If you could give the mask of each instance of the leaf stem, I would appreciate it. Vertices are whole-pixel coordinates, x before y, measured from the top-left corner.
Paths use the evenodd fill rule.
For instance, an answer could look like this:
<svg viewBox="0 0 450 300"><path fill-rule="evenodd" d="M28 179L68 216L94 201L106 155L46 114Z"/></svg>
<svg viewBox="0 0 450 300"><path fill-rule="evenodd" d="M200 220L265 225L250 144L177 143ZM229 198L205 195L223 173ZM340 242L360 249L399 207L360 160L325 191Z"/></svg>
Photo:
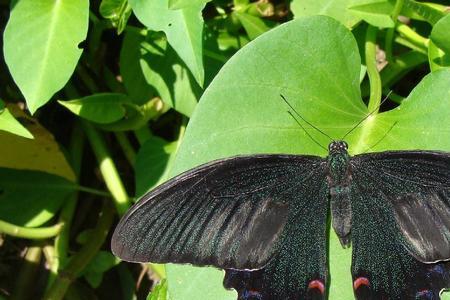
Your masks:
<svg viewBox="0 0 450 300"><path fill-rule="evenodd" d="M108 198L112 196L109 192L107 192L100 190L88 187L78 185L76 188L79 191L84 192L99 196L103 197L107 197Z"/></svg>
<svg viewBox="0 0 450 300"><path fill-rule="evenodd" d="M112 224L115 211L110 201L104 199L104 202L96 228L93 231L91 237L85 245L73 256L71 258L64 269L59 272L57 277L43 298L45 300L59 300L63 298L67 290L71 284L81 273L84 269L94 257L101 247L105 240Z"/></svg>
<svg viewBox="0 0 450 300"><path fill-rule="evenodd" d="M380 104L381 98L382 84L381 79L379 73L377 69L376 58L376 40L378 29L372 25L368 25L366 33L365 46L365 56L367 71L369 77L370 87L370 96L369 100L368 109L371 112L377 113Z"/></svg>
<svg viewBox="0 0 450 300"><path fill-rule="evenodd" d="M126 135L125 132L119 131L121 132L115 132L114 134L126 158L129 163L133 168L134 166L136 157L136 153L134 149Z"/></svg>
<svg viewBox="0 0 450 300"><path fill-rule="evenodd" d="M20 226L0 220L0 232L12 236L20 238L31 239L44 239L56 236L61 230L63 226L62 224L57 224L49 227L29 228Z"/></svg>
<svg viewBox="0 0 450 300"><path fill-rule="evenodd" d="M108 189L113 197L117 211L120 216L124 214L131 204L130 198L127 194L114 162L106 146L104 140L99 131L86 121L82 120L81 123L90 143L98 162L101 173Z"/></svg>

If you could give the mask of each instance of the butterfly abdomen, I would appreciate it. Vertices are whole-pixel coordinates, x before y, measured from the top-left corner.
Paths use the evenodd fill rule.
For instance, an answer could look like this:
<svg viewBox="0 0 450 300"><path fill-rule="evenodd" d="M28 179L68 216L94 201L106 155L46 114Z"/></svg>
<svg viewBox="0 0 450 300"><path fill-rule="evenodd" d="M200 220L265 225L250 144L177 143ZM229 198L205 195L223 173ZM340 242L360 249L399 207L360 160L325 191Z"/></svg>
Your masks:
<svg viewBox="0 0 450 300"><path fill-rule="evenodd" d="M350 236L352 216L351 200L350 196L351 190L350 191L351 177L351 167L349 163L350 157L345 149L339 149L339 151L331 152L328 157L328 169L327 180L329 192L333 228L338 236L343 247L348 247L350 244Z"/></svg>

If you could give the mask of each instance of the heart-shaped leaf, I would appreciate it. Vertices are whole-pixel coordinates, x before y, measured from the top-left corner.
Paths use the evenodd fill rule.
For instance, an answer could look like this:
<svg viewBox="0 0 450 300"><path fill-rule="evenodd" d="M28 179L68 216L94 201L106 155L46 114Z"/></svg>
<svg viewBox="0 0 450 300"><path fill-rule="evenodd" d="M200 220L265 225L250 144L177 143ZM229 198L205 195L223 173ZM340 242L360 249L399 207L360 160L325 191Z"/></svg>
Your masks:
<svg viewBox="0 0 450 300"><path fill-rule="evenodd" d="M164 31L170 44L189 68L200 86L203 86L204 78L202 46L203 19L201 13L205 4L201 1L197 5L189 6L181 9L173 10L169 8L168 0L149 1L145 0L130 0L129 2L136 16L148 29L156 31Z"/></svg>
<svg viewBox="0 0 450 300"><path fill-rule="evenodd" d="M56 212L72 192L76 189L76 184L62 177L43 172L19 170L3 168L0 168L0 219L7 221L20 226L36 227L41 225L53 217Z"/></svg>
<svg viewBox="0 0 450 300"><path fill-rule="evenodd" d="M61 1L45 0L41 1L29 0L16 1L4 33L4 50L5 60L14 79L26 99L29 110L33 113L41 106L45 104L52 96L66 84L74 70L82 51L78 46L86 37L88 26L89 0L71 1Z"/></svg>
<svg viewBox="0 0 450 300"><path fill-rule="evenodd" d="M190 122L172 170L172 175L214 159L240 154L275 153L311 154L325 156L327 152L317 145L286 111L290 108L280 99L280 94L284 95L301 116L334 138L341 138L360 121L368 115L367 108L361 99L359 86L360 58L355 39L347 29L335 20L322 16L315 16L286 23L261 36L240 50L222 69L205 92ZM394 110L369 117L346 138L352 154L361 153L376 145L375 150L398 149L435 149L450 150L450 118L450 96L447 89L450 84L450 71L437 71L426 78L400 107ZM236 299L235 293L222 288L223 272L209 268L196 268L187 266L167 265L169 292L173 299L189 299L200 298L204 295L211 295L212 299ZM352 280L350 274L351 250L342 248L332 232L329 255L331 280L330 293L334 299L353 299ZM326 147L330 140L306 124L305 129L317 142Z"/></svg>

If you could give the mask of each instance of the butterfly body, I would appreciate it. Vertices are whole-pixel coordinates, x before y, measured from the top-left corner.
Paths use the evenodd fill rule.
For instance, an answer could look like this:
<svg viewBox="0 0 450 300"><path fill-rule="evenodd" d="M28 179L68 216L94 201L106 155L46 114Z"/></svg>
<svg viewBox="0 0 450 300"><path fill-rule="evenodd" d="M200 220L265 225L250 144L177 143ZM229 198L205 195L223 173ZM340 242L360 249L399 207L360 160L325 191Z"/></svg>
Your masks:
<svg viewBox="0 0 450 300"><path fill-rule="evenodd" d="M210 162L181 174L148 193L122 218L113 235L112 249L115 254L125 260L137 262L186 263L197 265L212 265L226 270L224 286L238 290L238 299L248 300L253 299L272 300L325 299L328 279L327 256L327 218L330 210L332 225L344 248L352 244L352 264L353 286L356 299L439 299L440 290L450 286L449 264L441 261L450 260L450 153L435 151L390 151L349 156L345 141L334 141L329 146L329 153L326 158L304 155L265 154L233 157Z"/></svg>

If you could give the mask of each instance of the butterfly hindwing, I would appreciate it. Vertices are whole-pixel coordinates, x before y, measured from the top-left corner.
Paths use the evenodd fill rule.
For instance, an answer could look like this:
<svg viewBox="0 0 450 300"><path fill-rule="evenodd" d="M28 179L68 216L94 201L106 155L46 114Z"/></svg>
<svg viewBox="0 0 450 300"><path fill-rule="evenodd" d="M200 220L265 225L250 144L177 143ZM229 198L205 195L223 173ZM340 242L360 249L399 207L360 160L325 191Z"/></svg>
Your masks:
<svg viewBox="0 0 450 300"><path fill-rule="evenodd" d="M445 263L428 264L431 262L450 259L448 244L450 237L448 233L450 229L448 220L444 217L449 215L449 182L450 174L449 167L450 159L448 153L415 151L393 151L360 155L352 157L352 209L355 213L352 220L352 233L353 255L352 269L355 292L358 299L403 299L407 298L418 299L439 299L439 294L442 289L450 286L449 265Z"/></svg>
<svg viewBox="0 0 450 300"><path fill-rule="evenodd" d="M112 251L123 260L137 262L157 262L190 263L196 265L211 265L222 268L255 269L263 267L274 253L277 243L285 228L289 213L292 198L298 196L291 193L303 175L307 176L313 170L317 169L322 161L319 157L284 155L255 155L236 157L214 161L188 171L174 178L147 194L127 212L118 225L112 239Z"/></svg>

